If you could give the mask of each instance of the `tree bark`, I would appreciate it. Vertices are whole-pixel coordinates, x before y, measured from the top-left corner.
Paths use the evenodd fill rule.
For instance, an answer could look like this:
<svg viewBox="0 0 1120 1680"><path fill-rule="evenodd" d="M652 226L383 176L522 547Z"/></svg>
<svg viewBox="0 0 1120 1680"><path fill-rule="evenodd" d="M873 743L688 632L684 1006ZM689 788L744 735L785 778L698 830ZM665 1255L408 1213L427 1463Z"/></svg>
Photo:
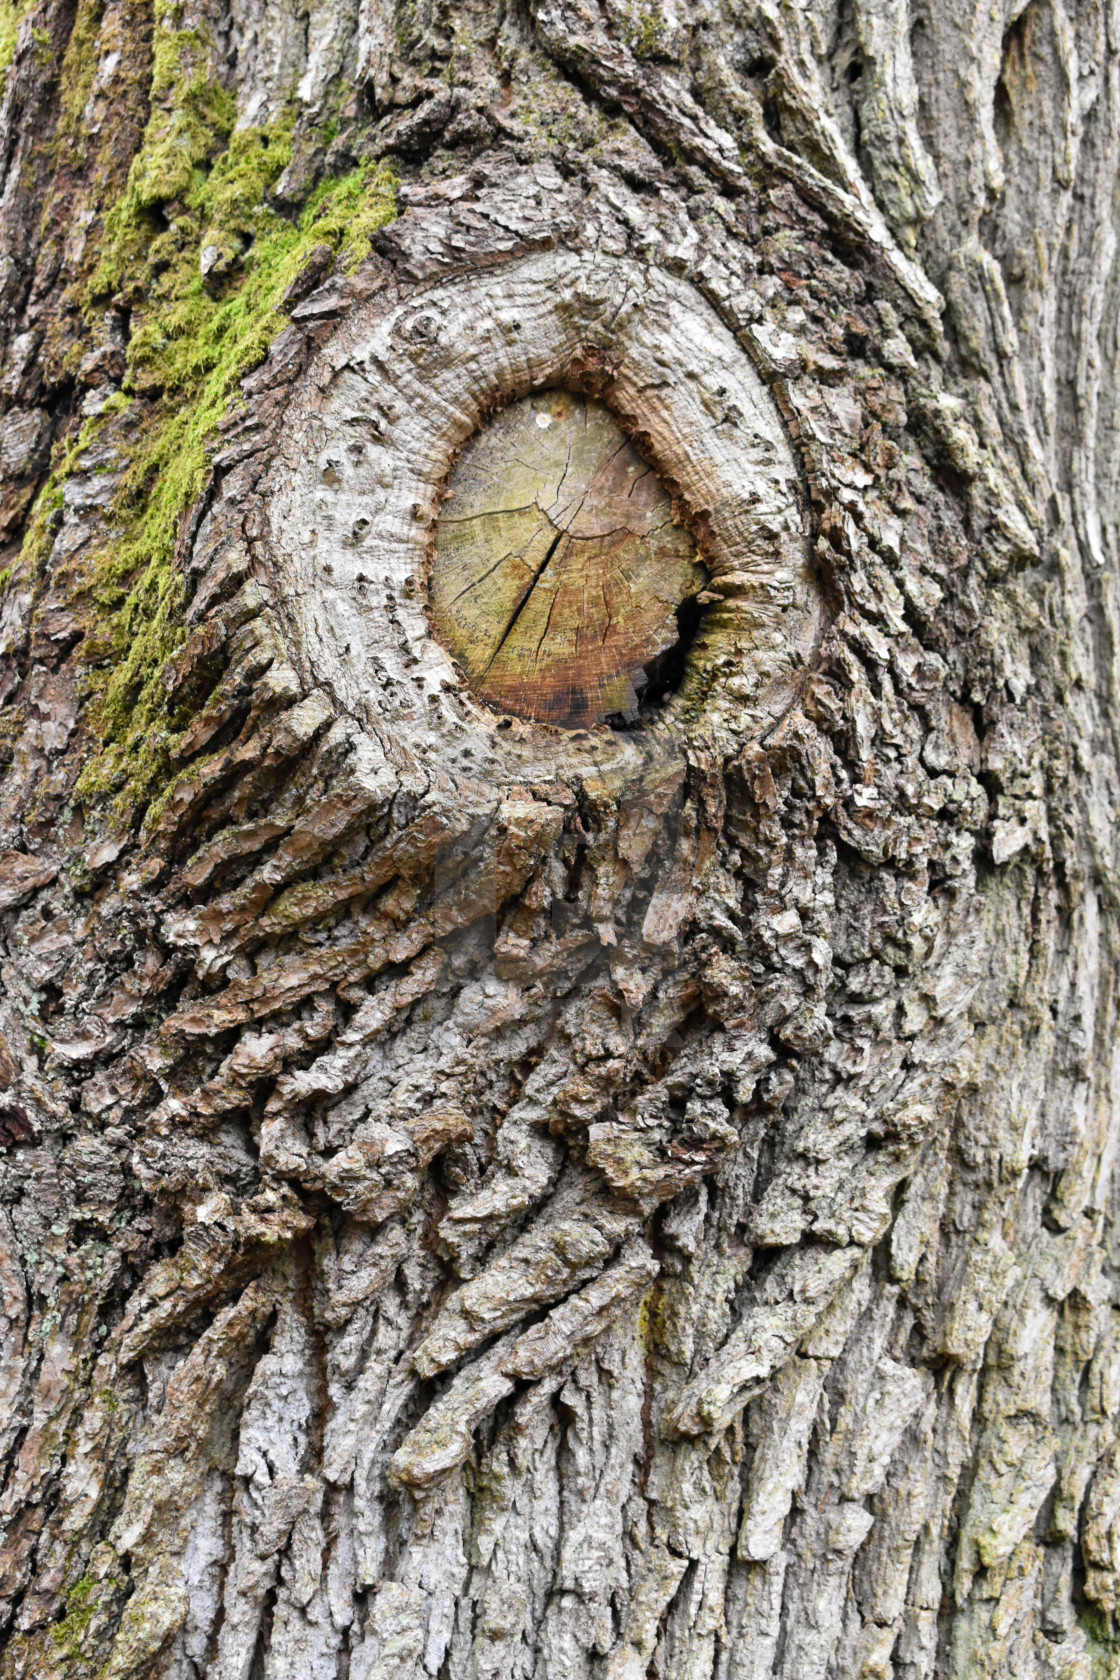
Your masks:
<svg viewBox="0 0 1120 1680"><path fill-rule="evenodd" d="M1120 1341L1116 1160L1118 681L1120 22L1103 0L677 4L228 0L5 0L0 376L0 1096L3 1361L0 1680L529 1680L1028 1680L1120 1676Z"/></svg>

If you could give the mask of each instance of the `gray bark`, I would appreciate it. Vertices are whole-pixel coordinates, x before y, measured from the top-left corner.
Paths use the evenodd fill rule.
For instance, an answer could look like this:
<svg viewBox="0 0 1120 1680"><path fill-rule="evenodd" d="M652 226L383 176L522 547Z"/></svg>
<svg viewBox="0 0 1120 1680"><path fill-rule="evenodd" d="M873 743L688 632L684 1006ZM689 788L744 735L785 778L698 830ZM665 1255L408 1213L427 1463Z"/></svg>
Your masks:
<svg viewBox="0 0 1120 1680"><path fill-rule="evenodd" d="M1120 1674L1120 1314L1117 1261L1118 364L1119 15L1102 0L743 5L412 5L191 0L164 10L46 0L21 19L0 118L3 320L0 883L2 1680L500 1680L1091 1680ZM567 729L497 714L476 699L434 631L426 594L434 531L457 454L502 404L559 385L602 400L669 488L709 573L680 687L627 728ZM328 243L310 255L210 446L206 485L182 507L165 581L121 544L162 481L129 473L189 387L160 372L161 278L186 251L204 299L251 298L278 218L317 227L317 190L380 159L398 172L397 216L356 266ZM284 173L224 199L204 192L267 125L292 137ZM168 639L153 682L113 715L105 686L156 630ZM99 293L96 266L127 226L148 255Z"/></svg>

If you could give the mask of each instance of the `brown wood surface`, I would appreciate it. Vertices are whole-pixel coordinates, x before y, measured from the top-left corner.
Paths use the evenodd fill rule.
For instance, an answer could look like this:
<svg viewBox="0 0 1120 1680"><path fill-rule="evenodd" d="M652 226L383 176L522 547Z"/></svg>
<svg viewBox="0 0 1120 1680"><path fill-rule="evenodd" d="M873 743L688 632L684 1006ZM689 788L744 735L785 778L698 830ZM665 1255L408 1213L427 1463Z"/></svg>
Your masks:
<svg viewBox="0 0 1120 1680"><path fill-rule="evenodd" d="M634 718L649 664L678 640L677 607L701 588L706 578L689 532L675 521L671 498L656 472L642 459L605 404L564 390L537 393L511 404L469 442L454 470L436 534L429 592L437 630L478 696L500 711L563 725L584 725L613 715Z"/></svg>

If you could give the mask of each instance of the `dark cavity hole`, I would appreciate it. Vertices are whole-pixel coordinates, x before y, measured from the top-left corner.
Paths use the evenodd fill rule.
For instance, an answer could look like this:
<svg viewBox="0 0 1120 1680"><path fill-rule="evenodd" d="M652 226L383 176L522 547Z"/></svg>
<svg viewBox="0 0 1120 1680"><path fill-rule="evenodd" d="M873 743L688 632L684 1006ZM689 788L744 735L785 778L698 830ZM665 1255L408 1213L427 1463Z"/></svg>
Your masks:
<svg viewBox="0 0 1120 1680"><path fill-rule="evenodd" d="M648 662L634 680L636 704L630 712L613 714L604 720L615 730L627 730L639 727L647 720L651 711L665 702L680 686L684 677L686 661L702 621L704 609L696 597L688 597L679 604L675 612L678 634L674 643Z"/></svg>

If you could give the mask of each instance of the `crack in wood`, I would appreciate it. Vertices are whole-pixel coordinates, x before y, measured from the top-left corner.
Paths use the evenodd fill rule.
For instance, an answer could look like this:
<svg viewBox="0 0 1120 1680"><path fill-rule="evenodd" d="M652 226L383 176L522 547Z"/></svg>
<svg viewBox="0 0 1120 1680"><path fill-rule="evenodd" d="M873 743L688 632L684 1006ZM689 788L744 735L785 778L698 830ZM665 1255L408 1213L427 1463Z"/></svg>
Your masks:
<svg viewBox="0 0 1120 1680"><path fill-rule="evenodd" d="M634 720L648 668L679 641L678 608L700 590L707 578L689 532L676 520L669 492L602 402L563 391L548 391L514 402L467 445L451 479L446 509L435 528L429 598L437 631L460 665L475 693L499 710L551 723L580 726L617 715Z"/></svg>
<svg viewBox="0 0 1120 1680"><path fill-rule="evenodd" d="M488 673L498 655L505 644L533 590L547 568L560 543L567 533L559 530L549 547L541 564L519 601L493 654L487 664L484 675Z"/></svg>

